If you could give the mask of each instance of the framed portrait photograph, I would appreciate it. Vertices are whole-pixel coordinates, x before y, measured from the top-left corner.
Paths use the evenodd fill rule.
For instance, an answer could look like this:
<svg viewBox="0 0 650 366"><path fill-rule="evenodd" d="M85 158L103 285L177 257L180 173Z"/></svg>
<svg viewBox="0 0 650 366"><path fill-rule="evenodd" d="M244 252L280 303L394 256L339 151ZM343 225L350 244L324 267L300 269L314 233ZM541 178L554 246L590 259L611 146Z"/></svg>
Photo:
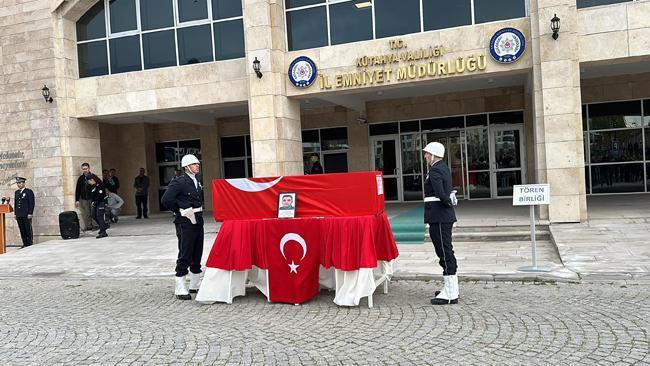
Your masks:
<svg viewBox="0 0 650 366"><path fill-rule="evenodd" d="M278 213L277 218L295 218L296 207L297 201L295 192L285 192L283 193L279 193L278 202Z"/></svg>

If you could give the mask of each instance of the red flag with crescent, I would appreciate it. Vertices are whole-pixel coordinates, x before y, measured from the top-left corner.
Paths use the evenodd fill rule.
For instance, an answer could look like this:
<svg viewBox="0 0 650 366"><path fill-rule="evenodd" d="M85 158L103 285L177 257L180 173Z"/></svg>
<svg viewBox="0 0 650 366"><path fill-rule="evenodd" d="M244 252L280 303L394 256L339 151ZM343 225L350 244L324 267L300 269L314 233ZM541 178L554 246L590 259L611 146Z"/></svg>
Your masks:
<svg viewBox="0 0 650 366"><path fill-rule="evenodd" d="M268 226L264 233L270 236L263 241L270 244L265 251L268 257L269 300L274 302L301 303L309 300L318 294L319 286L318 281L319 251L319 229L318 220L285 219Z"/></svg>

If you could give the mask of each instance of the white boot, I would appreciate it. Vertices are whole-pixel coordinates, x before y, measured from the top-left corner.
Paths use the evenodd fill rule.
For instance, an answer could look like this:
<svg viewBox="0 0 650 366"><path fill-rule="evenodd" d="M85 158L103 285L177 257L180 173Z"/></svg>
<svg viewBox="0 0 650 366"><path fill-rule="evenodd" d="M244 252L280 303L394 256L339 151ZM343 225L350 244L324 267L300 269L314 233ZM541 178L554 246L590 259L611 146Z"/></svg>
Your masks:
<svg viewBox="0 0 650 366"><path fill-rule="evenodd" d="M456 275L451 275L447 276L443 276L444 284L444 288L435 298L430 301L434 305L453 304L458 303L458 281Z"/></svg>
<svg viewBox="0 0 650 366"><path fill-rule="evenodd" d="M175 294L178 299L185 300L190 300L191 296L188 291L185 281L185 277L180 277L176 276L175 279Z"/></svg>
<svg viewBox="0 0 650 366"><path fill-rule="evenodd" d="M196 274L191 272L189 274L190 281L189 282L189 292L191 293L197 293L200 287L201 281L200 273Z"/></svg>

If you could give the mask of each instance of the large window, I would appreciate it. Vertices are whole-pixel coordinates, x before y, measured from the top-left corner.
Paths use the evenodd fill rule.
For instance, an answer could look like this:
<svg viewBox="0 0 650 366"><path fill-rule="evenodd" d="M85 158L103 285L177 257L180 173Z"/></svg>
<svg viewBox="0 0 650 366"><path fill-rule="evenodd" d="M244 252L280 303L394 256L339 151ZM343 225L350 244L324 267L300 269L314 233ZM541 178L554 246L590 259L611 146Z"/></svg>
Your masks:
<svg viewBox="0 0 650 366"><path fill-rule="evenodd" d="M285 0L288 50L298 50L413 33L522 17L527 16L527 0L391 0Z"/></svg>
<svg viewBox="0 0 650 366"><path fill-rule="evenodd" d="M244 57L244 36L241 0L101 0L82 16L76 24L78 46L79 77L86 77L205 62L238 58Z"/></svg>
<svg viewBox="0 0 650 366"><path fill-rule="evenodd" d="M304 164L305 174L309 173L313 164L311 156L316 154L320 160L324 173L340 173L348 171L348 167L347 152L349 148L348 141L347 127L337 127L335 128L330 128L303 130L302 135Z"/></svg>
<svg viewBox="0 0 650 366"><path fill-rule="evenodd" d="M585 145L585 152L587 193L595 194L601 193L647 192L647 169L650 158L650 151L648 147L650 135L649 123L650 101L627 101L589 104L582 107Z"/></svg>
<svg viewBox="0 0 650 366"><path fill-rule="evenodd" d="M596 6L613 4L625 2L629 2L634 1L632 0L577 0L577 8L581 8L592 7Z"/></svg>
<svg viewBox="0 0 650 366"><path fill-rule="evenodd" d="M250 136L248 135L238 136L222 137L220 140L220 147L222 163L223 178L229 179L232 178L241 178L252 177L253 173L252 168L251 147Z"/></svg>

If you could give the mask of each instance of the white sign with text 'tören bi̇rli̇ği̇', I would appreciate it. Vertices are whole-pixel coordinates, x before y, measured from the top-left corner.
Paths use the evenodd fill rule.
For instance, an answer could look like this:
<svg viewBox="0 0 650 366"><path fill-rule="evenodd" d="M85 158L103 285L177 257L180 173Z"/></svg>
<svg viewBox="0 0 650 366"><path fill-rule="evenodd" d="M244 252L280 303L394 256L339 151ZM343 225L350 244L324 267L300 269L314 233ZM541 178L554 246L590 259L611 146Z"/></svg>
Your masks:
<svg viewBox="0 0 650 366"><path fill-rule="evenodd" d="M548 205L550 202L550 189L548 184L529 184L525 185L514 185L513 190L513 205Z"/></svg>

